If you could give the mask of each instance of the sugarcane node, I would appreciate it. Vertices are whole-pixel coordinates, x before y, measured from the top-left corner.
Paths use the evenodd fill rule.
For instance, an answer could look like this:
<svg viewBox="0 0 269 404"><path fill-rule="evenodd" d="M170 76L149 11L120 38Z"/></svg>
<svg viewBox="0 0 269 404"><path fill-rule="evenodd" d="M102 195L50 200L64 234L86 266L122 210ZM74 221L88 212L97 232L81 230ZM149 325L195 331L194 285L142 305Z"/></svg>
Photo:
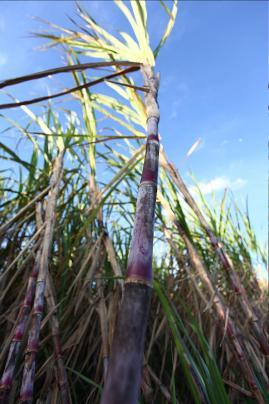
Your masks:
<svg viewBox="0 0 269 404"><path fill-rule="evenodd" d="M29 343L25 350L25 356L26 356L30 357L32 353L33 354L34 354L38 352L39 346L39 342L33 342Z"/></svg>
<svg viewBox="0 0 269 404"><path fill-rule="evenodd" d="M152 288L152 282L145 279L141 277L137 276L133 275L135 276L129 276L125 279L124 284L135 283L137 283L145 285L151 288Z"/></svg>
<svg viewBox="0 0 269 404"><path fill-rule="evenodd" d="M10 381L8 376L2 376L0 383L0 398L2 398L2 394L8 387L9 389L9 381Z"/></svg>
<svg viewBox="0 0 269 404"><path fill-rule="evenodd" d="M157 183L153 181L144 180L140 182L139 187L140 188L143 186L148 185L152 186L157 192Z"/></svg>
<svg viewBox="0 0 269 404"><path fill-rule="evenodd" d="M148 170L145 172L144 172L141 178L140 187L143 184L147 183L148 184L152 184L156 186L157 188L157 176L154 171Z"/></svg>
<svg viewBox="0 0 269 404"><path fill-rule="evenodd" d="M147 138L147 141L155 141L159 143L159 136L155 134L149 134Z"/></svg>
<svg viewBox="0 0 269 404"><path fill-rule="evenodd" d="M18 328L18 330L17 328L12 339L12 342L20 342L22 339L24 332L25 331L20 329L22 328Z"/></svg>
<svg viewBox="0 0 269 404"><path fill-rule="evenodd" d="M34 306L33 311L33 315L38 315L42 316L43 312L44 306L43 304L39 304L39 305Z"/></svg>

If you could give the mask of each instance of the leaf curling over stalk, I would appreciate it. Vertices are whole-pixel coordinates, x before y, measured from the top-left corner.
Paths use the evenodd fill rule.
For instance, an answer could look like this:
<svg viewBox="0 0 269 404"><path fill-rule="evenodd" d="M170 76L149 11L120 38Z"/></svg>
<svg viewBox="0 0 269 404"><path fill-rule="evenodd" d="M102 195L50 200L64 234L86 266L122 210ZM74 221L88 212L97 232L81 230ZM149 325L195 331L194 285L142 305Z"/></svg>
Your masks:
<svg viewBox="0 0 269 404"><path fill-rule="evenodd" d="M145 85L150 91L144 96L147 114L147 143L143 169L137 199L135 220L132 239L129 254L127 272L123 297L119 311L111 351L107 376L102 397L101 404L114 404L118 403L135 404L138 398L141 376L145 334L152 289L152 259L155 210L158 174L159 152L158 123L160 115L157 100L159 84L159 76L155 74L152 67L144 65L141 69L144 77Z"/></svg>

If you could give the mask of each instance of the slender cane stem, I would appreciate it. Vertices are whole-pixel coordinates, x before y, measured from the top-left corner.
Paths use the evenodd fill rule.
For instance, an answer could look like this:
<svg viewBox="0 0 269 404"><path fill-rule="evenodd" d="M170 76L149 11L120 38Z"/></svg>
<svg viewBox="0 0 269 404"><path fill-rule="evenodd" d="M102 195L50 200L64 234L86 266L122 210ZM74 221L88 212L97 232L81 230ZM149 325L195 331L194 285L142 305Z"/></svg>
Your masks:
<svg viewBox="0 0 269 404"><path fill-rule="evenodd" d="M40 331L44 305L44 296L48 267L49 258L54 229L56 205L63 168L63 159L64 151L61 151L55 161L51 182L51 188L48 197L45 219L45 228L44 237L40 262L40 268L37 280L36 290L33 311L33 315L26 351L22 384L20 394L20 402L27 403L33 403L33 387L35 374L36 358L39 342Z"/></svg>
<svg viewBox="0 0 269 404"><path fill-rule="evenodd" d="M70 393L66 371L64 364L62 352L62 348L60 334L60 328L58 318L56 312L56 304L51 276L49 272L47 274L47 278L45 295L47 304L48 312L52 313L49 321L52 333L54 349L54 353L56 361L57 369L57 380L61 397L62 403L65 404L69 404L72 402Z"/></svg>

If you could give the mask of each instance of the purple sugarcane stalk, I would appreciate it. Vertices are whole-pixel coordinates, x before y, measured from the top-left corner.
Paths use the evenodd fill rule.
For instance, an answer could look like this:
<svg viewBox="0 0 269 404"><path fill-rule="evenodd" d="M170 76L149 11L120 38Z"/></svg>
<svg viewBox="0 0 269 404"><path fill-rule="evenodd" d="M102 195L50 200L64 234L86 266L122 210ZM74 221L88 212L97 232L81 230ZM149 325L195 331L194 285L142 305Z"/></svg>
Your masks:
<svg viewBox="0 0 269 404"><path fill-rule="evenodd" d="M36 358L39 345L41 323L44 307L44 296L48 267L49 256L52 242L55 219L56 202L58 197L59 187L62 175L63 165L63 159L64 151L61 151L55 160L53 171L50 183L51 185L51 189L48 196L45 219L45 226L44 237L40 261L40 267L37 280L32 319L26 351L22 382L20 394L20 403L33 403L33 387L35 374Z"/></svg>
<svg viewBox="0 0 269 404"><path fill-rule="evenodd" d="M8 402L9 395L10 391L13 381L16 362L21 345L22 340L24 335L26 326L33 303L35 293L36 285L36 280L38 275L40 259L40 249L37 254L32 272L29 278L26 292L25 297L18 315L18 319L11 342L7 359L5 367L1 378L0 385L0 403L3 404Z"/></svg>
<svg viewBox="0 0 269 404"><path fill-rule="evenodd" d="M143 170L137 198L135 222L129 255L127 273L122 302L119 311L111 351L106 381L105 381L101 404L136 404L138 399L141 377L144 345L144 341L151 296L152 272L152 258L155 210L159 160L159 142L158 133L159 111L157 100L157 96L159 84L159 77L155 75L152 68L144 65L141 69L144 76L145 86L150 90L145 96L145 102L147 113L147 132L148 136Z"/></svg>

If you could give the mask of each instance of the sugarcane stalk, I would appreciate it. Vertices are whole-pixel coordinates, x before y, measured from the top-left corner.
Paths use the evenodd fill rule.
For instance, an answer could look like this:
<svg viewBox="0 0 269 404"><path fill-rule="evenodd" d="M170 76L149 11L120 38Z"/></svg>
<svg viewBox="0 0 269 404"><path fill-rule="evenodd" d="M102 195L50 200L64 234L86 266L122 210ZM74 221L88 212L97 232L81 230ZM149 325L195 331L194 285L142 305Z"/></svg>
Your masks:
<svg viewBox="0 0 269 404"><path fill-rule="evenodd" d="M100 267L99 273L96 278L97 291L99 298L96 309L99 317L101 334L102 344L103 369L103 377L105 381L107 373L109 359L108 330L107 313L107 309L104 296L104 286L102 282L101 275L102 277L102 268Z"/></svg>
<svg viewBox="0 0 269 404"><path fill-rule="evenodd" d="M28 320L33 303L35 293L36 283L36 279L37 279L40 261L40 249L37 253L35 261L32 272L29 278L27 288L23 302L20 311L18 315L18 319L9 348L9 351L5 367L1 378L0 385L0 403L3 404L8 402L10 390L13 382L16 363L25 331Z"/></svg>
<svg viewBox="0 0 269 404"><path fill-rule="evenodd" d="M0 403L3 404L8 402L10 390L12 386L14 376L14 372L18 355L20 350L21 345L24 335L26 327L33 304L35 293L37 276L39 271L41 253L40 248L38 248L34 264L33 269L29 278L24 299L19 312L18 317L17 324L13 333L13 336L10 344L9 351L6 363L0 383ZM37 202L36 207L36 217L37 229L39 233L39 240L37 241L37 245L42 239L42 233L40 233L43 229L42 222L40 222L41 212L41 204Z"/></svg>
<svg viewBox="0 0 269 404"><path fill-rule="evenodd" d="M41 321L43 315L44 305L44 294L48 269L48 265L54 229L56 204L63 170L63 161L64 151L62 150L56 158L50 183L51 189L48 195L45 218L45 228L40 263L40 267L37 280L31 325L28 340L25 357L22 383L20 393L20 402L29 404L33 402L33 388L35 373L36 359L38 348L40 335Z"/></svg>
<svg viewBox="0 0 269 404"><path fill-rule="evenodd" d="M226 307L219 292L212 282L210 275L191 241L170 207L168 203L164 198L160 192L157 197L166 211L170 219L177 229L179 234L186 246L192 267L195 268L200 277L207 289L211 298L216 313L223 327L227 319L227 328L228 342L237 359L238 364L243 375L258 403L263 404L264 400L255 380L255 376L246 356L243 343L239 340L237 327L230 317L226 318ZM173 248L175 244L171 244Z"/></svg>
<svg viewBox="0 0 269 404"><path fill-rule="evenodd" d="M152 288L152 259L154 224L159 158L159 142L158 133L159 111L157 100L157 96L159 85L159 78L148 65L141 68L144 77L145 87L149 90L145 95L145 102L147 114L147 142L143 170L137 198L135 222L128 260L128 264L123 297L119 311L111 351L107 375L101 400L101 404L116 404L120 403L131 404L137 403L141 378L145 335Z"/></svg>
<svg viewBox="0 0 269 404"><path fill-rule="evenodd" d="M178 171L172 163L168 162L167 158L163 150L161 153L161 163L164 168L168 170L176 185L183 196L186 202L194 212L198 218L202 226L210 241L211 245L215 252L231 284L234 291L238 297L239 302L243 312L248 320L250 321L251 327L263 353L269 357L269 343L263 331L264 328L260 318L255 313L249 301L246 291L235 270L232 262L229 256L224 250L222 245L216 237L208 224L206 220L186 186Z"/></svg>
<svg viewBox="0 0 269 404"><path fill-rule="evenodd" d="M65 367L63 359L62 348L59 323L56 311L56 303L51 276L49 272L47 272L47 279L46 286L45 295L48 311L51 315L49 321L53 339L54 353L56 361L57 371L57 380L62 402L62 404L71 404L72 401Z"/></svg>

